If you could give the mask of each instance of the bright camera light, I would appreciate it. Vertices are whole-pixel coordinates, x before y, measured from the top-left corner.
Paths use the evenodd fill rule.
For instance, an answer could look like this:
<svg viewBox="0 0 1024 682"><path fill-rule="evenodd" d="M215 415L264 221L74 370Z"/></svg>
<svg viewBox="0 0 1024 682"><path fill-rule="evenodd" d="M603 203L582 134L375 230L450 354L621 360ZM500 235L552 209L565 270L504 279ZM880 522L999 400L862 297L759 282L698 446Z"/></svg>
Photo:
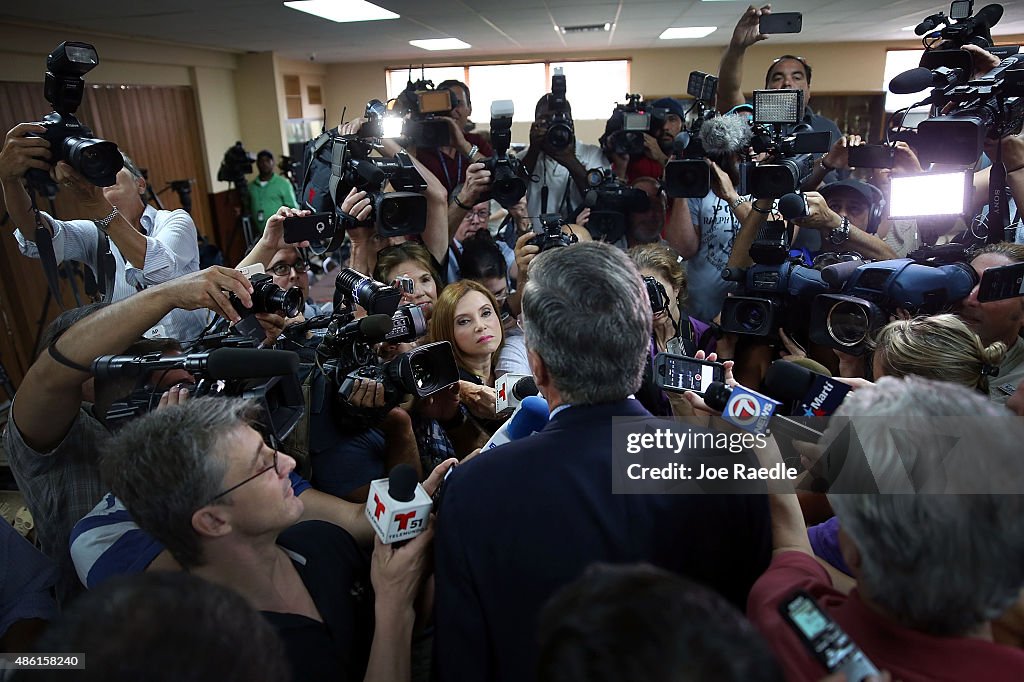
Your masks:
<svg viewBox="0 0 1024 682"><path fill-rule="evenodd" d="M927 173L911 176L891 177L891 197L889 212L890 218L905 218L929 216L958 215L964 214L967 201L968 178L965 171L950 173Z"/></svg>

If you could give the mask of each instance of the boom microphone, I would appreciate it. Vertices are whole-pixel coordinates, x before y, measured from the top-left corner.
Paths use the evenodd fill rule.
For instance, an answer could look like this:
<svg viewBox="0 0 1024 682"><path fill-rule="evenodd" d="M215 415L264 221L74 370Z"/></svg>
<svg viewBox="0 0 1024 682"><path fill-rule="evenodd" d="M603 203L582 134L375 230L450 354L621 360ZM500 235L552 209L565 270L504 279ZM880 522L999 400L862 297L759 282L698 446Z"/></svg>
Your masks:
<svg viewBox="0 0 1024 682"><path fill-rule="evenodd" d="M945 87L950 85L966 83L970 75L963 69L959 68L939 67L933 70L922 67L917 67L895 76L890 82L889 91L895 94L909 94L919 92L929 88L938 87Z"/></svg>
<svg viewBox="0 0 1024 682"><path fill-rule="evenodd" d="M343 338L347 336L357 334L363 337L368 342L378 342L384 340L387 334L391 333L393 326L393 321L391 315L375 314L351 321L333 332L327 332L337 338Z"/></svg>
<svg viewBox="0 0 1024 682"><path fill-rule="evenodd" d="M698 133L698 137L706 154L714 156L721 156L743 150L749 145L752 133L749 125L744 117L736 114L729 114L712 118L703 122Z"/></svg>
<svg viewBox="0 0 1024 682"><path fill-rule="evenodd" d="M172 356L162 356L158 353L135 356L125 355L108 355L97 358L92 365L93 374L99 380L107 380L127 376L135 376L150 372L182 369L194 374L201 374L215 380L269 377L293 374L298 371L299 357L292 351L247 349L225 347L206 352Z"/></svg>

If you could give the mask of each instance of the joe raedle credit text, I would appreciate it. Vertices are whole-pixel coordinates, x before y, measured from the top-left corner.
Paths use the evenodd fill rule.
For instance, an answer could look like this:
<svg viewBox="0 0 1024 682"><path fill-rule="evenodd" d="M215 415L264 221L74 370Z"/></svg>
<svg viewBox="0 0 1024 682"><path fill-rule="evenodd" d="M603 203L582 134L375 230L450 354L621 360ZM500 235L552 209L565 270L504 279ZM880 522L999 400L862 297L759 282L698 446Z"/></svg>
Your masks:
<svg viewBox="0 0 1024 682"><path fill-rule="evenodd" d="M767 447L769 438L764 434L744 432L719 432L674 421L651 419L647 420L623 420L613 426L614 445L613 450L613 493L758 492L758 482L775 481L795 481L799 470L780 462L765 467L753 455L755 450Z"/></svg>

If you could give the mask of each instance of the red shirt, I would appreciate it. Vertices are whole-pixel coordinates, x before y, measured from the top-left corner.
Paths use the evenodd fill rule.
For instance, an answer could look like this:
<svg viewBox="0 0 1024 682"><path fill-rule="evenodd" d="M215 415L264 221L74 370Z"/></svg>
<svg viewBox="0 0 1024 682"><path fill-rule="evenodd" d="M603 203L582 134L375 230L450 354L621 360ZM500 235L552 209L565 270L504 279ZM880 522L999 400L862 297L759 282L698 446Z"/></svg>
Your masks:
<svg viewBox="0 0 1024 682"><path fill-rule="evenodd" d="M631 184L637 179L643 177L648 177L660 180L662 178L664 171L663 165L646 156L642 156L635 158L631 157L627 166L626 177L627 183Z"/></svg>
<svg viewBox="0 0 1024 682"><path fill-rule="evenodd" d="M878 669L889 671L894 679L903 682L969 681L1002 682L1019 682L1024 679L1024 651L984 640L961 637L936 637L905 628L870 609L859 597L855 589L848 597L833 589L827 573L810 555L791 550L775 556L766 572L755 583L748 598L747 615L766 639L782 666L789 682L817 682L826 675L824 668L810 653L778 611L779 604L799 588L808 592L857 645Z"/></svg>
<svg viewBox="0 0 1024 682"><path fill-rule="evenodd" d="M467 168L472 162L464 157L458 149L453 157L449 157L437 148L419 147L417 151L417 160L439 179L450 194L456 186L464 182ZM466 133L465 138L472 145L477 145L479 153L487 157L492 156L493 150L491 146L483 137L473 133Z"/></svg>

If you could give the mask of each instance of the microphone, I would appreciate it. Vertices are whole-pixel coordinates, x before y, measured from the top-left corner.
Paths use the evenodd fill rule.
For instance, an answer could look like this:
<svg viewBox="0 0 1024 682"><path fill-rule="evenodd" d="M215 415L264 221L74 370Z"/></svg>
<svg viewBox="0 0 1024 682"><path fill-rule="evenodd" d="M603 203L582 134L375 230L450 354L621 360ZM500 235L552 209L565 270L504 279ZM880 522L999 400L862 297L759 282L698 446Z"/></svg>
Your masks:
<svg viewBox="0 0 1024 682"><path fill-rule="evenodd" d="M506 417L519 407L523 399L529 396L536 396L539 392L532 375L506 373L497 379L495 383L496 401L496 414L500 417Z"/></svg>
<svg viewBox="0 0 1024 682"><path fill-rule="evenodd" d="M712 118L703 122L697 135L706 154L719 156L740 151L744 149L749 145L752 135L750 127L745 118L735 114L729 114Z"/></svg>
<svg viewBox="0 0 1024 682"><path fill-rule="evenodd" d="M941 23L945 23L945 15L941 12L940 12L927 17L915 27L915 34L920 36L933 30Z"/></svg>
<svg viewBox="0 0 1024 682"><path fill-rule="evenodd" d="M548 423L549 415L547 402L541 396L526 396L522 401L520 406L515 412L491 437L483 447L483 452L501 445L526 437L542 429Z"/></svg>
<svg viewBox="0 0 1024 682"><path fill-rule="evenodd" d="M392 469L388 478L375 480L370 483L365 514L373 529L384 544L390 544L400 541L407 541L422 533L426 528L433 501L418 481L418 477L414 469L408 464L399 464Z"/></svg>
<svg viewBox="0 0 1024 682"><path fill-rule="evenodd" d="M328 327L328 334L338 338L343 338L347 336L358 334L370 343L382 341L392 331L393 323L391 316L383 314L375 314L354 320L332 331Z"/></svg>
<svg viewBox="0 0 1024 682"><path fill-rule="evenodd" d="M808 216L808 204L804 194L790 193L781 197L778 201L778 210L786 220L792 220L798 218Z"/></svg>
<svg viewBox="0 0 1024 682"><path fill-rule="evenodd" d="M769 434L771 426L779 434L790 439L817 443L823 433L806 425L776 413L779 402L740 385L731 388L721 382L712 382L704 395L704 401L710 408L721 411L724 420L742 429L755 434Z"/></svg>
<svg viewBox="0 0 1024 682"><path fill-rule="evenodd" d="M107 380L164 370L183 369L194 374L201 374L214 380L281 376L298 372L299 358L293 351L248 349L225 347L205 352L173 356L162 356L158 353L135 356L125 355L108 355L97 358L92 364L93 375L99 380Z"/></svg>
<svg viewBox="0 0 1024 682"><path fill-rule="evenodd" d="M763 381L764 389L768 395L782 401L792 401L797 405L801 415L807 417L819 417L832 415L843 401L851 389L848 385L789 361L779 360L770 364Z"/></svg>
<svg viewBox="0 0 1024 682"><path fill-rule="evenodd" d="M863 260L851 260L837 263L827 266L820 271L822 280L833 289L841 288L859 267L865 264Z"/></svg>
<svg viewBox="0 0 1024 682"><path fill-rule="evenodd" d="M933 70L922 67L918 67L902 73L893 78L889 85L889 91L895 94L909 94L919 92L928 88L939 87L968 82L969 74L963 69L959 68L939 67Z"/></svg>

